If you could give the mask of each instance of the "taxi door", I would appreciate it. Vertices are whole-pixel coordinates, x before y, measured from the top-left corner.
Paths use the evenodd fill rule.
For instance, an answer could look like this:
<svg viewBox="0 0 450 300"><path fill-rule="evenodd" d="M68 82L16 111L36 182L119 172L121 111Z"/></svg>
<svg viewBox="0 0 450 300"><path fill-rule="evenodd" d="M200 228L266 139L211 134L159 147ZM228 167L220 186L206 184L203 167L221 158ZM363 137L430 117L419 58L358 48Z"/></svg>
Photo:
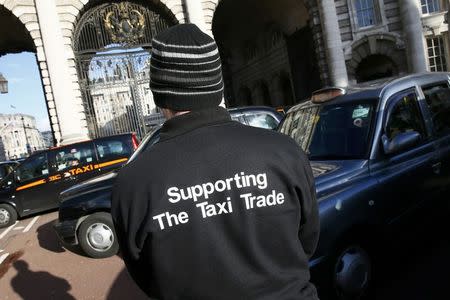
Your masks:
<svg viewBox="0 0 450 300"><path fill-rule="evenodd" d="M446 198L450 189L450 89L448 81L437 83L431 85L423 86L422 89L433 129L433 134L436 140L439 154L439 159L433 166L433 170L436 176L436 180L433 181L433 189L440 193L441 198Z"/></svg>
<svg viewBox="0 0 450 300"><path fill-rule="evenodd" d="M49 155L49 159L51 167L52 173L48 180L54 195L52 198L55 207L59 206L59 194L66 189L67 189L78 183L86 180L97 174L95 169L96 161L95 152L93 147L93 143L90 141L88 142L74 144L52 150Z"/></svg>
<svg viewBox="0 0 450 300"><path fill-rule="evenodd" d="M47 183L50 175L50 171L48 161L48 155L46 151L32 156L25 160L16 170L14 175L15 179L15 191L12 197L15 198L16 202L20 205L22 212L20 215L25 215L41 211L52 208L52 190Z"/></svg>
<svg viewBox="0 0 450 300"><path fill-rule="evenodd" d="M388 224L407 225L415 218L419 208L435 196L429 183L435 179L433 167L439 157L436 148L436 144L431 135L426 124L416 89L412 88L399 93L388 100L383 123L383 136L390 141L399 134L410 132L420 133L420 140L414 145L391 154L385 154L382 149L378 161L372 164L371 168L383 188L379 195L379 201L376 207L380 210L380 214Z"/></svg>

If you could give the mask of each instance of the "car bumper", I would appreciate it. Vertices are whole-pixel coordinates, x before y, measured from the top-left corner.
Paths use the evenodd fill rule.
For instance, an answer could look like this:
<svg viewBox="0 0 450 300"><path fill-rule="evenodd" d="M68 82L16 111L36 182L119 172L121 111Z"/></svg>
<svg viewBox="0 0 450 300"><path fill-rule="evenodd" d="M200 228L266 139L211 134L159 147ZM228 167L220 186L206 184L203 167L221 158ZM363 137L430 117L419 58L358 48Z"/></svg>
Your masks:
<svg viewBox="0 0 450 300"><path fill-rule="evenodd" d="M75 245L78 244L77 238L76 236L76 232L78 220L69 220L67 221L62 221L64 222L57 221L56 220L53 226L59 238L63 243L71 245Z"/></svg>

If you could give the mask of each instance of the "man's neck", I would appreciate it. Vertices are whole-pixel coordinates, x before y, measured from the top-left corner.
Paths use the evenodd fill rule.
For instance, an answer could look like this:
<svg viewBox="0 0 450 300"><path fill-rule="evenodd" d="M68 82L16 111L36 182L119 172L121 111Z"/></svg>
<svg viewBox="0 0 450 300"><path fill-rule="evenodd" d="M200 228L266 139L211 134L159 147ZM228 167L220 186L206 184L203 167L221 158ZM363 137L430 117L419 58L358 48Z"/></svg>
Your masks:
<svg viewBox="0 0 450 300"><path fill-rule="evenodd" d="M165 121L161 129L160 141L161 141L180 135L198 128L232 121L231 118L227 110L221 107L215 107L202 110L197 110L182 114Z"/></svg>
<svg viewBox="0 0 450 300"><path fill-rule="evenodd" d="M189 111L175 111L168 109L163 108L162 111L163 114L166 119L167 120L171 119L171 118L185 114L191 112Z"/></svg>
<svg viewBox="0 0 450 300"><path fill-rule="evenodd" d="M174 117L177 116L185 114L191 112L189 111L184 111L182 112L175 112Z"/></svg>

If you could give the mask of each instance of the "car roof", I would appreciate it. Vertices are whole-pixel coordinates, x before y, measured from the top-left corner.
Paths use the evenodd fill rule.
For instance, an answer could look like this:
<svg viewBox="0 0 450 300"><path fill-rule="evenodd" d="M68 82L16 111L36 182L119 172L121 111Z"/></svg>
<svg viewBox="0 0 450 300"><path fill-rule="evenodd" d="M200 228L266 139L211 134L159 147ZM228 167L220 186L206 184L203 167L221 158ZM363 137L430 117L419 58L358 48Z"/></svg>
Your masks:
<svg viewBox="0 0 450 300"><path fill-rule="evenodd" d="M282 120L283 116L283 114L279 112L274 108L267 106L245 106L243 107L229 108L228 111L229 112L231 116L235 116L236 117L241 114L249 113L252 114L265 113L269 114L273 116L277 119L278 122Z"/></svg>
<svg viewBox="0 0 450 300"><path fill-rule="evenodd" d="M362 100L373 101L378 103L384 91L397 86L403 86L418 84L425 84L449 79L450 73L444 72L427 72L425 73L421 73L413 74L402 77L393 77L380 79L359 84L356 86L349 86L346 90L346 94L335 98L322 104L313 104L309 98L303 102L296 105L289 110L289 112L297 110L306 106L315 105L328 105L348 103Z"/></svg>
<svg viewBox="0 0 450 300"><path fill-rule="evenodd" d="M2 161L1 163L0 161L0 165L7 164L20 164L20 162L14 161Z"/></svg>
<svg viewBox="0 0 450 300"><path fill-rule="evenodd" d="M51 150L55 150L66 147L71 146L72 146L88 142L96 141L100 140L109 139L117 137L121 137L131 135L133 135L133 133L129 132L131 133L125 133L112 135L110 136L102 137L91 139L89 139L77 142L70 144L63 145L55 147L52 147L48 149L34 152L33 151L33 155L37 153L39 153Z"/></svg>
<svg viewBox="0 0 450 300"><path fill-rule="evenodd" d="M278 113L274 108L266 106L245 106L243 107L239 107L229 108L228 110L230 114L236 113L253 112L261 112L259 111L273 112Z"/></svg>

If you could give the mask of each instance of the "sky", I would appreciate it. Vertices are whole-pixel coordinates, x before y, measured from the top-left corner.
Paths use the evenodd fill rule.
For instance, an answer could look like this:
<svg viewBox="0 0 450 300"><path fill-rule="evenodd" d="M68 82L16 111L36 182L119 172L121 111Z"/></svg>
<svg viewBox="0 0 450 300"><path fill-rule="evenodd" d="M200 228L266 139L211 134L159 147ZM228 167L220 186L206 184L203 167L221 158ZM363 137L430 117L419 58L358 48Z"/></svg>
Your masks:
<svg viewBox="0 0 450 300"><path fill-rule="evenodd" d="M40 131L45 131L50 130L50 124L45 101L43 88L41 82L40 75L35 54L24 52L19 54L10 54L0 57L0 72L8 81L8 94L0 94L0 113L12 114L13 113L22 113L34 116L36 118L37 126Z"/></svg>

